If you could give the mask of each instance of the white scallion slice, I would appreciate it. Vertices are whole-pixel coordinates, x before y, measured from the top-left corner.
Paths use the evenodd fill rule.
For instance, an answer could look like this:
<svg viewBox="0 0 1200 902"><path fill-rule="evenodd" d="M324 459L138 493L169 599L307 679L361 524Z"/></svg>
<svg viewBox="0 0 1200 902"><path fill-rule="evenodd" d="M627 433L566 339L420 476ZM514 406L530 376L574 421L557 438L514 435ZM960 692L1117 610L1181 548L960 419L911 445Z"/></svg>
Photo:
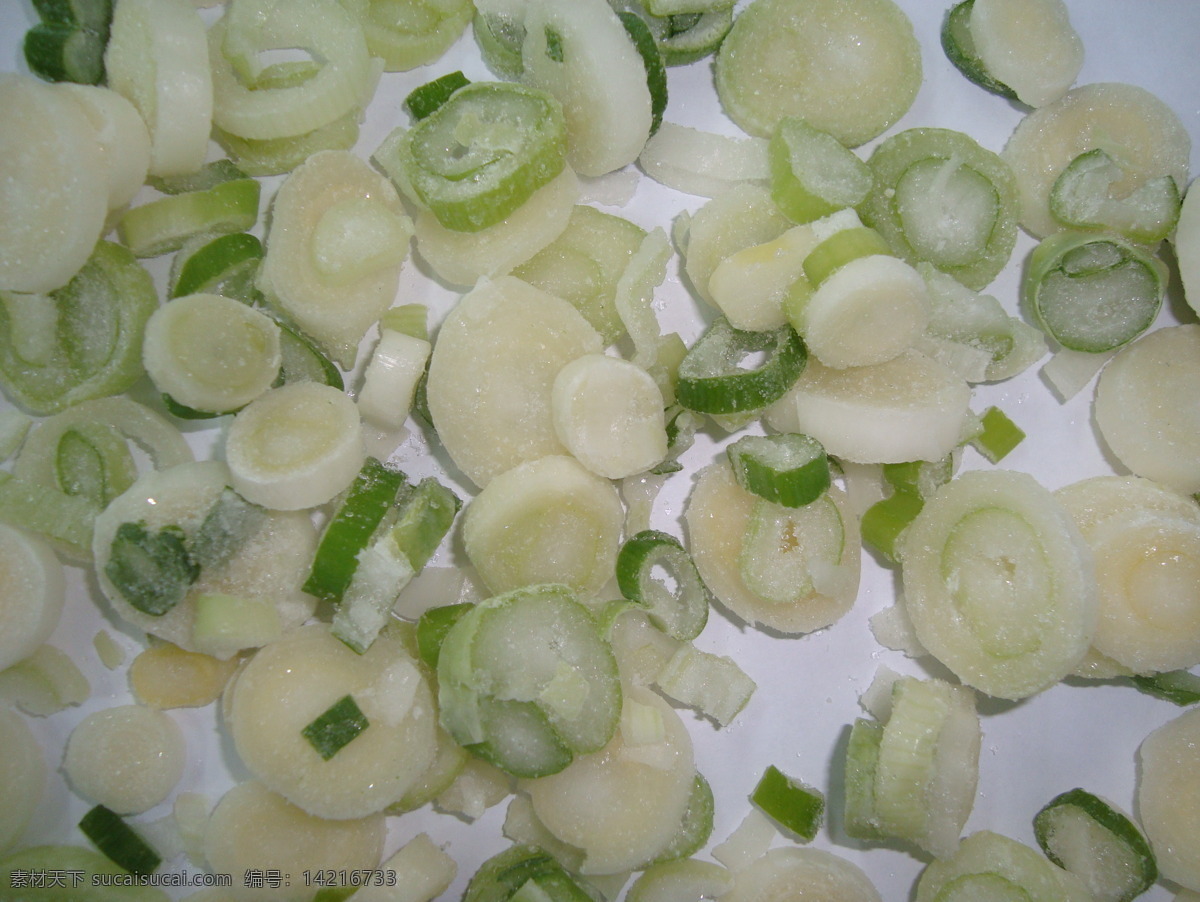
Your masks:
<svg viewBox="0 0 1200 902"><path fill-rule="evenodd" d="M731 723L749 702L757 688L756 684L732 658L703 651L688 643L683 643L656 675L653 681L666 696L683 705L691 707L712 720L719 727L724 727Z"/></svg>
<svg viewBox="0 0 1200 902"><path fill-rule="evenodd" d="M693 902L697 899L714 899L724 897L732 887L733 878L727 869L715 863L692 858L662 862L648 867L631 886L627 896L628 902Z"/></svg>
<svg viewBox="0 0 1200 902"><path fill-rule="evenodd" d="M125 97L137 108L149 131L151 142L149 174L167 176L193 172L205 162L214 108L214 95L205 25L194 5L183 0L130 0L115 10L105 57L108 86Z"/></svg>
<svg viewBox="0 0 1200 902"><path fill-rule="evenodd" d="M639 167L655 181L685 193L712 198L742 181L766 182L770 174L766 139L753 136L736 137L701 130L668 121L647 141L638 158Z"/></svg>
<svg viewBox="0 0 1200 902"><path fill-rule="evenodd" d="M1200 833L1200 766L1200 710L1192 709L1176 717L1152 732L1143 742L1139 751L1140 775L1137 791L1137 808L1142 826L1153 850L1161 876L1200 893L1200 860L1195 852L1200 846L1197 837Z"/></svg>
<svg viewBox="0 0 1200 902"><path fill-rule="evenodd" d="M602 350L602 338L572 305L514 278L504 276L481 284L462 298L442 323L430 362L426 391L430 411L441 442L457 466L479 486L524 460L566 452L555 434L550 401L555 375L570 360Z"/></svg>
<svg viewBox="0 0 1200 902"><path fill-rule="evenodd" d="M1059 98L1071 87L1083 64L1084 52L1082 41L1070 22L1066 5L1059 0L973 0L967 21L974 50L990 76L1010 88L1021 102L1033 107L1041 107Z"/></svg>
<svg viewBox="0 0 1200 902"><path fill-rule="evenodd" d="M6 851L16 845L42 799L46 789L47 767L41 747L33 732L15 710L6 708L0 711L0 741L6 752L3 763L0 767L0 800L3 804L0 820L0 850Z"/></svg>
<svg viewBox="0 0 1200 902"><path fill-rule="evenodd" d="M360 19L370 55L383 59L385 71L407 71L435 61L456 41L472 18L474 7L470 0L434 0L415 4L393 3L388 0L354 0L347 5Z"/></svg>
<svg viewBox="0 0 1200 902"><path fill-rule="evenodd" d="M136 107L120 93L107 87L62 82L58 89L65 92L81 105L96 131L97 139L104 156L109 194L108 201L110 210L120 209L132 200L146 181L150 163L151 146L149 133Z"/></svg>
<svg viewBox="0 0 1200 902"><path fill-rule="evenodd" d="M856 207L864 200L871 188L873 177L869 167L835 137L814 127L800 117L786 117L779 122L769 140L768 155L772 196L784 214L797 223L810 222L848 207Z"/></svg>
<svg viewBox="0 0 1200 902"><path fill-rule="evenodd" d="M965 838L953 855L943 859L936 859L923 870L918 880L915 898L916 902L977 902L981 900L1000 902L1065 902L1069 897L1058 868L1037 851L1017 841L990 831L978 831Z"/></svg>
<svg viewBox="0 0 1200 902"><path fill-rule="evenodd" d="M188 240L198 236L237 232L252 228L257 221L261 186L258 181L250 178L240 178L222 182L209 188L162 197L126 210L118 225L120 240L139 258L159 256L180 249Z"/></svg>
<svg viewBox="0 0 1200 902"><path fill-rule="evenodd" d="M11 526L0 524L0 646L0 671L29 656L50 637L61 616L66 588L63 567L48 544L43 539Z"/></svg>
<svg viewBox="0 0 1200 902"><path fill-rule="evenodd" d="M492 592L502 592L537 583L559 582L570 585L583 599L596 596L614 572L624 514L617 491L611 482L591 472L569 456L552 455L522 463L492 479L465 509L461 533L468 557Z"/></svg>
<svg viewBox="0 0 1200 902"><path fill-rule="evenodd" d="M744 868L735 871L733 889L721 898L726 902L752 902L763 899L776 898L781 895L801 893L815 898L844 900L848 902L881 902L882 897L863 870L845 858L823 849L791 847L773 848Z"/></svg>
<svg viewBox="0 0 1200 902"><path fill-rule="evenodd" d="M1200 490L1200 417L1196 416L1188 388L1200 366L1200 326L1189 324L1168 327L1146 334L1125 347L1105 366L1098 381L1094 406L1095 418L1102 438L1118 459L1136 475L1148 477L1189 495Z"/></svg>
<svg viewBox="0 0 1200 902"><path fill-rule="evenodd" d="M195 294L172 300L152 314L147 324L143 344L143 356L148 374L158 389L179 404L200 411L226 413L240 409L271 388L279 373L281 362L279 328L270 318L238 301L215 294Z"/></svg>
<svg viewBox="0 0 1200 902"><path fill-rule="evenodd" d="M645 471L662 461L668 449L663 396L653 377L639 366L623 359L602 354L588 354L569 362L560 369L553 381L551 403L555 433L568 451L593 473L612 479L618 479Z"/></svg>
<svg viewBox="0 0 1200 902"><path fill-rule="evenodd" d="M1097 591L1087 546L1066 509L1030 476L1016 471L993 470L965 472L936 491L905 532L900 550L905 604L921 644L968 685L999 698L1021 699L1051 686L1074 669L1091 644L1096 629Z"/></svg>
<svg viewBox="0 0 1200 902"><path fill-rule="evenodd" d="M364 419L372 424L393 430L399 430L407 419L413 403L418 383L425 373L432 346L428 340L410 335L390 328L381 328L380 338L364 371L362 385L356 400L360 412Z"/></svg>
<svg viewBox="0 0 1200 902"><path fill-rule="evenodd" d="M790 228L770 240L735 250L716 264L708 278L707 294L734 327L741 330L760 331L775 329L787 323L791 296L798 293L805 297L811 295L804 271L804 263L820 242L817 232L808 223Z"/></svg>
<svg viewBox="0 0 1200 902"><path fill-rule="evenodd" d="M1179 217L1171 243L1174 250L1183 287L1185 299L1194 311L1200 308L1200 191L1192 191L1188 189L1180 209Z"/></svg>
<svg viewBox="0 0 1200 902"><path fill-rule="evenodd" d="M1063 228L1052 216L1049 203L1054 183L1079 155L1096 148L1106 149L1122 163L1123 177L1108 187L1114 197L1127 196L1147 182L1165 175L1173 178L1180 187L1188 181L1191 138L1177 114L1155 95L1141 87L1123 83L1099 82L1074 88L1061 98L1030 113L1018 124L1001 154L1015 174L1020 196L1020 224L1037 237L1044 237Z"/></svg>
<svg viewBox="0 0 1200 902"><path fill-rule="evenodd" d="M922 69L919 46L907 15L890 0L872 0L850 6L831 0L810 3L799 9L785 0L756 0L751 9L738 15L716 58L716 86L723 108L749 134L768 137L782 118L796 115L853 148L882 133L909 109L920 85Z"/></svg>

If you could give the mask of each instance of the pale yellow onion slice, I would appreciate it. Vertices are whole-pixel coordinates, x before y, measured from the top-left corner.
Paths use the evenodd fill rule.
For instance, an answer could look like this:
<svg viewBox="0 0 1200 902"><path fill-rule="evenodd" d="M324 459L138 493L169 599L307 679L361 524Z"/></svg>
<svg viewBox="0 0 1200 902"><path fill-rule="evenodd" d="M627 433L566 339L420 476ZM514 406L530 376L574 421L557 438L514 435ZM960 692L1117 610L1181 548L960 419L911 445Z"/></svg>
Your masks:
<svg viewBox="0 0 1200 902"><path fill-rule="evenodd" d="M1161 875L1190 890L1200 892L1200 710L1191 709L1155 730L1144 740L1139 751L1140 775L1137 790L1137 808L1142 826L1154 852Z"/></svg>
<svg viewBox="0 0 1200 902"><path fill-rule="evenodd" d="M638 158L639 167L655 181L682 192L712 198L741 181L767 182L770 176L766 138L750 136L732 136L698 129L671 122L663 122L653 136L647 141Z"/></svg>
<svg viewBox="0 0 1200 902"><path fill-rule="evenodd" d="M572 305L510 276L483 282L461 298L442 323L430 360L427 387L428 406L440 439L454 463L479 487L519 462L567 452L554 432L551 399L553 381L560 368L575 358L602 350L602 338Z"/></svg>
<svg viewBox="0 0 1200 902"><path fill-rule="evenodd" d="M212 60L213 124L224 131L245 139L276 139L306 134L365 106L374 90L379 67L370 58L363 33L352 13L334 0L253 0L262 16L255 22L257 33L245 36L255 52L300 51L320 66L315 75L295 85L257 88L241 81L230 57L238 55L227 46L227 21L222 18L209 31L209 53Z"/></svg>
<svg viewBox="0 0 1200 902"><path fill-rule="evenodd" d="M109 208L115 210L129 203L144 184L149 170L151 145L149 132L138 111L128 99L110 88L62 82L57 89L67 93L81 104L95 129L108 174L109 196Z"/></svg>
<svg viewBox="0 0 1200 902"><path fill-rule="evenodd" d="M205 26L194 6L184 0L124 0L115 11L105 61L109 87L129 99L140 112L151 137L150 175L166 176L190 173L205 163L213 113L213 88Z"/></svg>
<svg viewBox="0 0 1200 902"><path fill-rule="evenodd" d="M402 265L407 256L412 225L392 184L351 152L333 150L316 153L287 177L275 197L265 253L257 279L258 286L273 304L346 369L352 368L361 338L395 300Z"/></svg>
<svg viewBox="0 0 1200 902"><path fill-rule="evenodd" d="M108 208L108 182L106 164L96 133L85 111L69 95L30 76L0 73L0 119L5 123L0 132L0 208L5 212L0 221L0 290L45 293L64 286L87 261L102 233Z"/></svg>
<svg viewBox="0 0 1200 902"><path fill-rule="evenodd" d="M1190 495L1200 490L1200 411L1195 402L1194 387L1200 377L1200 325L1188 324L1162 328L1143 336L1121 350L1105 367L1098 382L1094 404L1096 423L1103 439L1118 459L1136 475L1147 477Z"/></svg>

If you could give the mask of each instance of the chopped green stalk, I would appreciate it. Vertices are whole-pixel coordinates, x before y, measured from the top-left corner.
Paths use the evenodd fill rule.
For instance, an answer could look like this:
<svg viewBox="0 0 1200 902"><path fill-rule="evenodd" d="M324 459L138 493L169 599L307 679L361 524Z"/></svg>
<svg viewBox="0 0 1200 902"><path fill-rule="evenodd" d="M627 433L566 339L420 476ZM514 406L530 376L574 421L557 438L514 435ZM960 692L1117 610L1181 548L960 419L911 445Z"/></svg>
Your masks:
<svg viewBox="0 0 1200 902"><path fill-rule="evenodd" d="M455 91L471 82L459 69L433 80L416 88L405 98L404 105L416 120L424 119L445 103Z"/></svg>
<svg viewBox="0 0 1200 902"><path fill-rule="evenodd" d="M1016 92L992 76L978 54L970 28L971 13L975 0L963 0L951 8L945 17L940 35L942 47L951 63L970 81L991 92L1013 100L1017 99Z"/></svg>
<svg viewBox="0 0 1200 902"><path fill-rule="evenodd" d="M107 33L111 24L115 0L33 0L33 6L42 21L60 24L69 24L103 34Z"/></svg>
<svg viewBox="0 0 1200 902"><path fill-rule="evenodd" d="M414 125L397 145L398 161L382 163L389 172L401 172L405 184L447 229L476 232L505 219L536 191L560 173L566 164L566 125L560 104L546 92L514 84L476 82L459 89L438 109Z"/></svg>
<svg viewBox="0 0 1200 902"><path fill-rule="evenodd" d="M822 823L825 805L824 796L819 790L788 777L774 765L768 765L751 795L751 801L776 822L806 842L814 839Z"/></svg>
<svg viewBox="0 0 1200 902"><path fill-rule="evenodd" d="M770 170L771 196L783 214L796 223L807 223L848 207L855 207L864 200L871 187L872 175L868 165L831 135L812 127L802 119L788 116L779 123L768 144L768 155Z"/></svg>
<svg viewBox="0 0 1200 902"><path fill-rule="evenodd" d="M1019 197L1016 179L1007 162L962 132L940 128L912 128L893 135L875 149L869 160L875 183L859 210L864 223L878 230L894 252L913 265L925 260L976 291L991 282L1008 261L1016 243Z"/></svg>
<svg viewBox="0 0 1200 902"><path fill-rule="evenodd" d="M263 255L263 243L255 236L246 232L233 232L213 238L206 234L183 245L173 261L169 286L169 297L173 298L198 293L218 294L247 303L256 303L261 296L254 284L256 274Z"/></svg>
<svg viewBox="0 0 1200 902"><path fill-rule="evenodd" d="M843 826L847 835L857 839L876 840L884 836L877 823L875 796L875 775L877 768L884 728L882 723L866 718L857 718L851 727L846 751L845 768L845 789Z"/></svg>
<svg viewBox="0 0 1200 902"><path fill-rule="evenodd" d="M288 323L277 319L280 330L281 367L276 386L301 382L315 382L344 390L344 380L339 369L312 341Z"/></svg>
<svg viewBox="0 0 1200 902"><path fill-rule="evenodd" d="M1069 229L1115 232L1128 240L1149 245L1156 244L1172 233L1178 220L1182 199L1180 188L1172 176L1166 175L1148 180L1130 194L1122 197L1112 197L1111 187L1125 176L1119 164L1103 148L1094 148L1079 155L1058 176L1051 188L1049 206L1052 216Z"/></svg>
<svg viewBox="0 0 1200 902"><path fill-rule="evenodd" d="M1133 676L1131 680L1136 688L1145 693L1181 706L1185 706L1200 703L1200 677L1186 670L1178 670L1154 674Z"/></svg>
<svg viewBox="0 0 1200 902"><path fill-rule="evenodd" d="M241 178L222 182L206 189L166 196L126 211L117 227L122 241L138 257L152 257L179 250L188 239L203 234L245 231L257 222L261 187L255 178Z"/></svg>
<svg viewBox="0 0 1200 902"><path fill-rule="evenodd" d="M872 505L862 516L861 527L863 542L877 550L888 562L899 563L898 548L903 533L922 508L925 502L918 494L906 491L897 491L890 496Z"/></svg>
<svg viewBox="0 0 1200 902"><path fill-rule="evenodd" d="M0 291L0 384L11 399L37 414L52 414L80 401L124 392L142 375L141 344L145 323L159 304L153 280L127 249L110 242L100 241L86 264L66 286L47 295L27 295Z"/></svg>
<svg viewBox="0 0 1200 902"><path fill-rule="evenodd" d="M417 622L417 639L419 654L422 661L432 669L436 670L442 643L447 633L454 624L474 606L471 602L464 602L430 608L423 613Z"/></svg>
<svg viewBox="0 0 1200 902"><path fill-rule="evenodd" d="M104 570L114 587L131 606L146 614L161 617L183 600L189 588L199 576L200 568L190 557L182 532L178 527L168 527L151 533L142 522L125 522L117 528Z"/></svg>
<svg viewBox="0 0 1200 902"><path fill-rule="evenodd" d="M398 494L406 484L406 477L402 472L388 467L368 456L337 511L330 520L317 548L310 573L303 587L304 591L328 601L339 601L349 585L357 567L357 557L367 546L385 516L395 503Z"/></svg>
<svg viewBox="0 0 1200 902"><path fill-rule="evenodd" d="M548 899L554 902L592 902L592 896L548 853L537 847L524 845L515 845L485 861L472 877L463 897L463 902L507 902L523 891L528 895L533 890L525 888L531 884L540 891L539 899Z"/></svg>
<svg viewBox="0 0 1200 902"><path fill-rule="evenodd" d="M101 508L131 485L137 476L136 466L123 435L111 425L98 422L81 422L69 428L59 437L55 457L55 473L57 486L66 494L81 496Z"/></svg>
<svg viewBox="0 0 1200 902"><path fill-rule="evenodd" d="M785 507L801 507L817 499L832 484L828 459L823 447L816 439L798 432L765 436L744 436L728 446L727 453L737 482L749 492Z"/></svg>
<svg viewBox="0 0 1200 902"><path fill-rule="evenodd" d="M1121 347L1145 332L1153 323L1161 308L1168 279L1165 264L1152 254L1116 236L1102 236L1078 232L1060 232L1045 239L1033 250L1022 284L1022 295L1046 333L1065 348L1096 354Z"/></svg>
<svg viewBox="0 0 1200 902"><path fill-rule="evenodd" d="M1010 453L1025 437L1025 432L1019 427L999 408L991 406L980 417L980 430L971 440L971 444L986 458L992 463L997 463Z"/></svg>
<svg viewBox="0 0 1200 902"><path fill-rule="evenodd" d="M787 326L766 332L749 332L735 329L723 318L718 318L700 337L687 354L679 367L676 394L678 402L690 410L711 414L728 414L760 410L784 395L803 371L807 361L807 355L803 342L791 327ZM760 352L765 353L765 359L756 369L743 369L740 365L745 358Z"/></svg>
<svg viewBox="0 0 1200 902"><path fill-rule="evenodd" d="M302 729L302 733L322 759L328 761L369 726L369 722L351 695L347 694Z"/></svg>
<svg viewBox="0 0 1200 902"><path fill-rule="evenodd" d="M732 6L699 13L683 13L660 16L644 13L643 17L656 41L665 64L670 67L686 65L714 54L732 27L734 15Z"/></svg>
<svg viewBox="0 0 1200 902"><path fill-rule="evenodd" d="M623 11L617 13L625 30L640 55L646 70L647 85L651 96L652 119L649 135L653 135L661 124L668 103L668 84L664 59L653 34L645 20L632 11Z"/></svg>
<svg viewBox="0 0 1200 902"><path fill-rule="evenodd" d="M954 455L949 455L938 461L915 461L883 464L883 479L896 491L913 493L921 498L927 498L939 487L949 481L954 473Z"/></svg>
<svg viewBox="0 0 1200 902"><path fill-rule="evenodd" d="M360 655L365 653L388 623L398 595L413 577L415 569L389 532L383 532L357 555L354 573L339 602L331 623L331 633Z"/></svg>
<svg viewBox="0 0 1200 902"><path fill-rule="evenodd" d="M290 172L313 154L323 150L350 150L359 138L359 121L363 112L356 107L343 116L313 130L296 136L261 139L244 138L227 132L217 126L213 126L213 137L248 176L280 175Z"/></svg>
<svg viewBox="0 0 1200 902"><path fill-rule="evenodd" d="M206 164L194 172L169 176L153 176L146 181L148 185L163 194L176 195L207 190L226 182L246 179L248 174L229 159L220 159Z"/></svg>
<svg viewBox="0 0 1200 902"><path fill-rule="evenodd" d="M686 859L700 851L710 838L713 828L714 806L714 796L710 785L704 777L697 772L679 830L672 839L656 856L652 863Z"/></svg>
<svg viewBox="0 0 1200 902"><path fill-rule="evenodd" d="M48 81L100 85L105 77L104 54L106 39L101 35L78 26L51 22L40 22L26 32L23 48L25 60L31 72Z"/></svg>
<svg viewBox="0 0 1200 902"><path fill-rule="evenodd" d="M118 815L103 805L97 805L87 812L79 823L79 828L107 858L131 874L143 877L153 873L162 862L161 856L134 830Z"/></svg>
<svg viewBox="0 0 1200 902"><path fill-rule="evenodd" d="M713 720L719 728L726 726L742 711L756 690L757 685L732 658L702 651L689 642L682 642L653 678L660 692L675 702L695 709L698 713Z"/></svg>
<svg viewBox="0 0 1200 902"><path fill-rule="evenodd" d="M232 489L227 487L221 493L204 518L189 545L189 552L193 561L201 568L218 568L231 559L262 526L267 516L266 510L260 506L247 501Z"/></svg>
<svg viewBox="0 0 1200 902"><path fill-rule="evenodd" d="M616 568L618 586L623 596L645 607L656 626L676 639L688 641L699 635L707 621L709 605L708 593L691 557L678 540L668 534L654 530L644 530L625 541L618 554ZM659 571L665 571L666 579L660 578Z"/></svg>
<svg viewBox="0 0 1200 902"><path fill-rule="evenodd" d="M472 31L484 62L488 69L499 78L506 80L518 80L522 76L524 67L521 52L525 31L522 23L502 13L490 11L485 13L477 10L473 18Z"/></svg>
<svg viewBox="0 0 1200 902"><path fill-rule="evenodd" d="M431 477L423 480L400 499L398 516L390 534L399 549L408 559L414 571L419 572L432 556L450 530L455 517L462 506L461 500L449 489Z"/></svg>
<svg viewBox="0 0 1200 902"><path fill-rule="evenodd" d="M1097 902L1128 902L1149 889L1158 879L1158 871L1153 850L1133 820L1104 800L1085 790L1078 788L1059 794L1038 812L1033 822L1036 839L1048 858L1060 867L1079 876Z"/></svg>

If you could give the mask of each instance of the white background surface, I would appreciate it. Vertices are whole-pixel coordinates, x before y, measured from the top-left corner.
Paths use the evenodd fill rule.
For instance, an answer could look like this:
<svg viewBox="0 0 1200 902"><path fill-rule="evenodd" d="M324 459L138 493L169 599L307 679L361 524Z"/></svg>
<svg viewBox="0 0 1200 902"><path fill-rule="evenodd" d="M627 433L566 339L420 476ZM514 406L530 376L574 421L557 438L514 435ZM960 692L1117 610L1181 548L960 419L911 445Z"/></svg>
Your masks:
<svg viewBox="0 0 1200 902"><path fill-rule="evenodd" d="M724 839L749 811L748 795L768 763L827 792L832 812L814 846L831 850L863 866L887 902L905 901L924 862L899 847L865 846L844 836L838 823L840 763L849 724L862 713L857 700L881 665L910 674L935 673L875 643L867 618L894 601L894 575L864 553L862 588L854 610L833 627L802 638L777 638L746 627L717 611L697 643L701 648L734 657L760 687L749 705L731 726L721 731L683 711L695 742L697 763L717 795L713 844ZM1147 733L1180 710L1123 686L1071 683L1016 704L980 699L984 734L978 798L966 832L988 828L1033 845L1031 818L1053 795L1079 785L1133 809L1137 747ZM1200 168L1200 3L1195 0L1068 0L1073 22L1083 39L1087 59L1077 83L1124 80L1152 90L1178 113L1193 136L1192 172ZM140 637L90 600L96 595L86 574L72 570L72 598L52 644L75 651L92 684L92 696L82 707L28 722L44 744L52 774L45 801L24 841L84 841L74 825L90 804L71 794L57 768L69 729L88 712L128 699L124 668L109 672L98 661L91 640L100 628L113 634L130 660L139 649ZM1086 476L1121 471L1103 452L1091 419L1091 389L1061 405L1034 368L1011 381L977 390L973 409L999 404L1029 435L1003 465L1030 472L1052 489ZM925 81L913 108L889 133L910 126L940 126L964 130L988 148L999 152L1024 110L969 84L945 59L937 39L947 2L900 0L923 46ZM459 864L459 879L447 897L457 897L479 861L507 845L500 833L503 804L472 825L428 809L391 820L385 855L422 830L444 845ZM364 123L358 150L366 157L392 128L407 121L400 104L410 89L435 76L460 68L472 79L489 79L468 31L445 59L420 71L385 75ZM171 712L189 735L188 763L180 790L202 790L215 799L242 772L211 708ZM733 134L738 131L721 113L707 61L670 72L668 121ZM681 535L680 515L694 472L714 459L720 448L703 436L683 458L687 470L669 480L656 508L655 525ZM705 199L677 194L643 179L632 203L616 211L645 227L666 226L680 210L696 210ZM707 316L679 279L677 257L656 298L663 326L693 340ZM25 72L18 43L35 16L27 0L0 0L0 68ZM430 303L436 323L458 295L430 280L411 259L401 286L400 301ZM1023 235L1012 262L988 290L1014 312L1021 260L1033 243ZM414 437L393 458L413 476L440 473L440 466ZM1159 324L1193 319L1175 284ZM216 435L201 428L192 435L200 455L206 455ZM1170 899L1174 889L1159 885L1143 898L1150 902ZM989 466L972 451L966 452L964 467ZM166 803L139 819L151 820L170 811Z"/></svg>

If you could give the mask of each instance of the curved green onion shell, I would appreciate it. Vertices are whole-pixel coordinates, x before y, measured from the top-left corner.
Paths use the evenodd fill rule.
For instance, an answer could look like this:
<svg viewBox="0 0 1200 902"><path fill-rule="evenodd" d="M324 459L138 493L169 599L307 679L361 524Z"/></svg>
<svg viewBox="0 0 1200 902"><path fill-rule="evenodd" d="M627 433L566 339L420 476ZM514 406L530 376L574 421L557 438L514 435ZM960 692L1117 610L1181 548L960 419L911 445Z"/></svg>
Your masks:
<svg viewBox="0 0 1200 902"><path fill-rule="evenodd" d="M831 480L828 458L822 445L810 436L794 433L764 436L744 436L729 446L727 450L736 480L746 490L767 500L786 507L800 507L814 501L829 487Z"/></svg>
<svg viewBox="0 0 1200 902"><path fill-rule="evenodd" d="M807 354L803 342L789 325L767 332L749 332L735 329L723 318L718 318L698 339L680 364L675 396L682 406L698 412L718 415L759 410L783 396L803 371L807 362ZM766 359L755 370L742 369L739 365L745 358L757 352L766 352Z"/></svg>
<svg viewBox="0 0 1200 902"><path fill-rule="evenodd" d="M708 619L708 593L690 556L678 540L668 534L654 530L643 530L627 540L620 549L616 562L617 584L623 596L647 608L652 621L674 638L687 641L699 635ZM666 570L677 589L671 591L668 582L655 579L659 568Z"/></svg>

